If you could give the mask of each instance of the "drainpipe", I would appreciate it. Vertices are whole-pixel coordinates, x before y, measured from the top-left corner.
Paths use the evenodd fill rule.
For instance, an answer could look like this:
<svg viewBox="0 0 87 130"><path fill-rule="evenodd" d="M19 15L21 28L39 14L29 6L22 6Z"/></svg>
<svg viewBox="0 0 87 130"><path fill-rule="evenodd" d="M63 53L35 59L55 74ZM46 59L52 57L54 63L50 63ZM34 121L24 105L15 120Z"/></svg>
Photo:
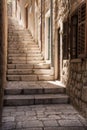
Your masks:
<svg viewBox="0 0 87 130"><path fill-rule="evenodd" d="M50 4L51 10L50 14L51 12L51 67L53 68L54 67L54 63L53 52L53 0L51 0L51 6Z"/></svg>

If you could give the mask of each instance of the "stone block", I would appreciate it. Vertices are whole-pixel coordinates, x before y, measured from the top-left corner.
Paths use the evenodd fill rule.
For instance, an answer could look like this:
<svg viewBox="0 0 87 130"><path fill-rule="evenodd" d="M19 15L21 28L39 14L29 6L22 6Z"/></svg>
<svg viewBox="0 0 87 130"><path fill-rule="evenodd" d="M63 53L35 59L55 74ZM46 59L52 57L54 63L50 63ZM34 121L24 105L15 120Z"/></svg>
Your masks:
<svg viewBox="0 0 87 130"><path fill-rule="evenodd" d="M32 69L33 67L33 65L27 64L16 64L16 69Z"/></svg>
<svg viewBox="0 0 87 130"><path fill-rule="evenodd" d="M39 81L53 81L54 80L54 76L46 75L39 75L38 77Z"/></svg>
<svg viewBox="0 0 87 130"><path fill-rule="evenodd" d="M54 125L54 127L58 126L58 124L56 120L48 120L50 121L47 120L45 121L43 121L44 126L47 127L53 127Z"/></svg>
<svg viewBox="0 0 87 130"><path fill-rule="evenodd" d="M4 94L9 95L17 95L22 93L22 90L21 89L17 89L13 88L15 89L6 89L4 90Z"/></svg>
<svg viewBox="0 0 87 130"><path fill-rule="evenodd" d="M60 120L57 122L61 125L59 126L70 126L74 127L77 126L78 127L83 126L81 122L78 120Z"/></svg>
<svg viewBox="0 0 87 130"><path fill-rule="evenodd" d="M43 127L43 125L41 121L35 120L37 121L27 121L23 122L23 127L26 128L32 128L39 127Z"/></svg>
<svg viewBox="0 0 87 130"><path fill-rule="evenodd" d="M33 69L34 73L34 74L43 75L53 75L55 73L50 69Z"/></svg>
<svg viewBox="0 0 87 130"><path fill-rule="evenodd" d="M7 75L7 80L12 81L19 81L20 80L20 76L18 75Z"/></svg>
<svg viewBox="0 0 87 130"><path fill-rule="evenodd" d="M50 64L36 64L38 65L34 65L34 68L40 69L38 68L49 69L50 68Z"/></svg>
<svg viewBox="0 0 87 130"><path fill-rule="evenodd" d="M15 118L11 116L6 116L8 117L3 117L2 123L3 122L14 122L15 120Z"/></svg>
<svg viewBox="0 0 87 130"><path fill-rule="evenodd" d="M25 105L23 106L27 105L25 106L30 105L34 105L34 97L32 96L18 95L14 95L16 96L10 95L12 96L5 96L4 99L4 105L9 106L18 106L18 105L20 106Z"/></svg>
<svg viewBox="0 0 87 130"><path fill-rule="evenodd" d="M7 73L10 75L13 75L11 74L16 75L25 75L32 74L32 69L8 69Z"/></svg>
<svg viewBox="0 0 87 130"><path fill-rule="evenodd" d="M14 64L9 64L7 65L8 69L15 69L16 67L16 65Z"/></svg>
<svg viewBox="0 0 87 130"><path fill-rule="evenodd" d="M21 78L22 81L37 81L38 80L37 75L22 75Z"/></svg>
<svg viewBox="0 0 87 130"><path fill-rule="evenodd" d="M29 89L24 89L24 94L43 94L43 89L39 88L33 88L33 87Z"/></svg>
<svg viewBox="0 0 87 130"><path fill-rule="evenodd" d="M82 127L45 127L44 130L84 130L84 128Z"/></svg>
<svg viewBox="0 0 87 130"><path fill-rule="evenodd" d="M87 86L84 86L82 89L82 100L87 103Z"/></svg>

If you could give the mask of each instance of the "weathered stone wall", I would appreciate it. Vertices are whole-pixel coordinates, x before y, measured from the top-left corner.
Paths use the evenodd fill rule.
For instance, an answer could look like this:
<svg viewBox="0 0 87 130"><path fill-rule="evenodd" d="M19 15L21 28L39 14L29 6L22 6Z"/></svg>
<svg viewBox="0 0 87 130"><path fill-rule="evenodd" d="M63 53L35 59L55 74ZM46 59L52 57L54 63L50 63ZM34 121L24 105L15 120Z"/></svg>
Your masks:
<svg viewBox="0 0 87 130"><path fill-rule="evenodd" d="M7 57L6 58L7 54L7 6L6 2L8 1L5 0L1 0L0 3L0 125L1 123L1 117L3 102L3 88L5 87L6 81L6 69L7 59L6 61Z"/></svg>
<svg viewBox="0 0 87 130"><path fill-rule="evenodd" d="M81 59L76 59L76 60L66 61L63 62L64 66L63 64L63 72L62 79L63 83L67 86L67 92L70 96L71 102L78 110L82 112L82 114L84 114L87 118L87 60L82 61Z"/></svg>
<svg viewBox="0 0 87 130"><path fill-rule="evenodd" d="M7 0L7 12L8 16L15 17L16 15L16 0Z"/></svg>
<svg viewBox="0 0 87 130"><path fill-rule="evenodd" d="M11 0L7 0L7 12L8 16L12 16L12 1Z"/></svg>
<svg viewBox="0 0 87 130"><path fill-rule="evenodd" d="M69 94L71 101L72 104L87 117L87 60L85 59L75 59L73 60L63 60L62 76L62 82L66 85L67 89L67 93ZM73 12L77 7L80 4L81 0L80 1L76 0L78 1L72 1L72 5L73 4L71 9L70 12L73 13ZM64 16L63 14L62 16Z"/></svg>

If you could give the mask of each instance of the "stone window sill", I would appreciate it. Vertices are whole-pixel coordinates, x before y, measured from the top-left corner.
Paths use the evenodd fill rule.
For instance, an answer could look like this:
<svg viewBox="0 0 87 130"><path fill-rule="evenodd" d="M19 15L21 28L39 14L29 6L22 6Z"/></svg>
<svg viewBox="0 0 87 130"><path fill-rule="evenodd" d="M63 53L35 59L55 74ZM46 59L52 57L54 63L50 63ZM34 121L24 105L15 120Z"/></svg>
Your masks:
<svg viewBox="0 0 87 130"><path fill-rule="evenodd" d="M83 61L80 59L73 59L72 58L71 63L81 63Z"/></svg>

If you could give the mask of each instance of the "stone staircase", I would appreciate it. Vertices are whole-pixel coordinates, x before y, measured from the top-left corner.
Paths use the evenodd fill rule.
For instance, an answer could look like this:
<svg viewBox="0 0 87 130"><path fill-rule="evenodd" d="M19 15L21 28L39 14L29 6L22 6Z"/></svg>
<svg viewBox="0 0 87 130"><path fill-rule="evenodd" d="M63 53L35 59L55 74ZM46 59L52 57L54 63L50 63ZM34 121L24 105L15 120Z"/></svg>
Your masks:
<svg viewBox="0 0 87 130"><path fill-rule="evenodd" d="M28 30L24 29L20 26L18 25L17 21L11 18L9 18L9 26L8 45L8 55L7 74L7 85L4 91L4 105L7 106L25 106L29 105L48 104L65 104L69 103L69 98L66 94L66 88L62 85L56 84L55 85L56 81L51 81L54 80L54 73L52 69L51 71L50 64L45 63L44 59L37 44L35 42L31 34Z"/></svg>
<svg viewBox="0 0 87 130"><path fill-rule="evenodd" d="M8 23L8 55L7 76L7 80L10 81L33 81L54 80L54 73L52 69L50 68L50 64L48 64L45 62L40 50L38 44L36 44L29 30L23 29L23 27L22 26L18 24L17 20L13 19L14 18L9 18Z"/></svg>
<svg viewBox="0 0 87 130"><path fill-rule="evenodd" d="M30 105L47 104L65 104L69 103L69 98L66 94L66 89L63 85L53 84L56 82L49 81L45 82L47 81L38 81L34 82L33 80L33 82L29 81L31 82L27 82L19 81L20 82L10 81L12 82L8 82L4 92L5 93L4 100L4 105L7 106L25 106Z"/></svg>

